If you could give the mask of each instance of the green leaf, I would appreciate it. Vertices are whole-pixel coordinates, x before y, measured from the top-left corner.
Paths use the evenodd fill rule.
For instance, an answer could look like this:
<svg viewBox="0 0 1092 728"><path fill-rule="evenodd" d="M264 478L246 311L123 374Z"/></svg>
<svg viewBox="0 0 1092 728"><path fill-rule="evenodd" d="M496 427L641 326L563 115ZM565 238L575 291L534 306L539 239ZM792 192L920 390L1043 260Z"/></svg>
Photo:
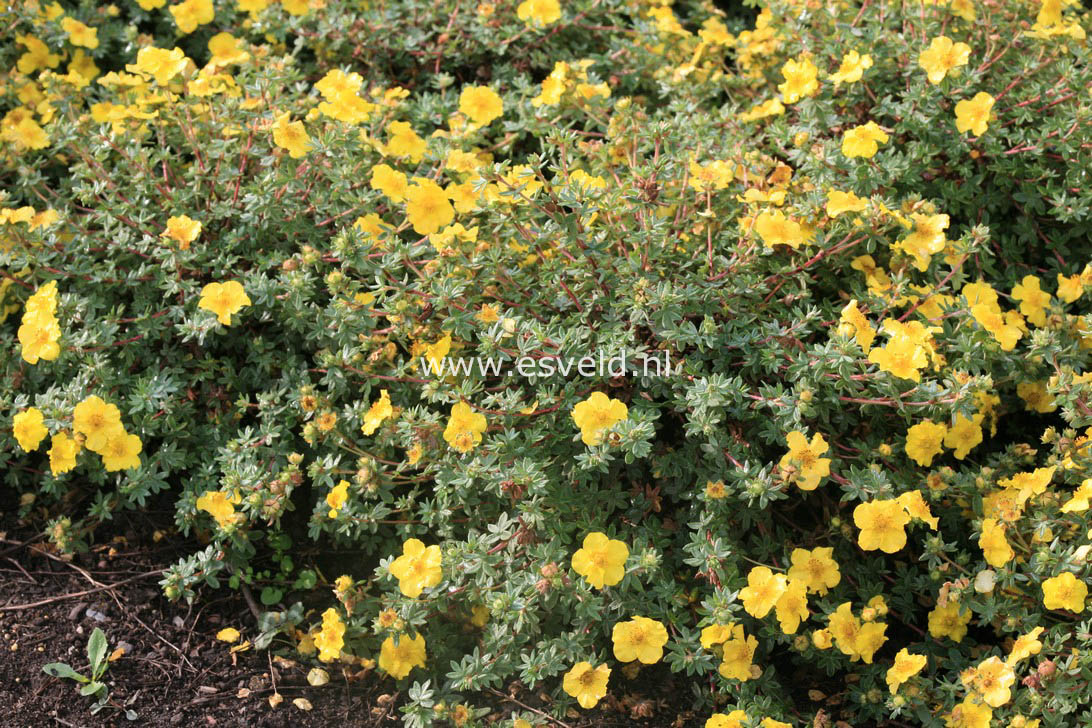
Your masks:
<svg viewBox="0 0 1092 728"><path fill-rule="evenodd" d="M293 585L293 589L304 590L309 590L314 587L317 582L317 576L314 571L309 569L301 571L298 577Z"/></svg>
<svg viewBox="0 0 1092 728"><path fill-rule="evenodd" d="M96 694L101 690L105 690L106 686L105 684L97 681L93 681L81 687L79 691L81 696L88 696Z"/></svg>
<svg viewBox="0 0 1092 728"><path fill-rule="evenodd" d="M63 663L50 663L43 666L42 671L53 677L60 678L64 678L76 680L80 682L88 682L88 678L77 672L67 664Z"/></svg>
<svg viewBox="0 0 1092 728"><path fill-rule="evenodd" d="M107 639L105 633L99 628L95 628L89 639L87 647L87 654L92 670L97 673L105 659L107 647Z"/></svg>
<svg viewBox="0 0 1092 728"><path fill-rule="evenodd" d="M263 604L267 606L271 606L277 604L283 598L283 590L275 587L269 586L263 589L260 596L260 599Z"/></svg>

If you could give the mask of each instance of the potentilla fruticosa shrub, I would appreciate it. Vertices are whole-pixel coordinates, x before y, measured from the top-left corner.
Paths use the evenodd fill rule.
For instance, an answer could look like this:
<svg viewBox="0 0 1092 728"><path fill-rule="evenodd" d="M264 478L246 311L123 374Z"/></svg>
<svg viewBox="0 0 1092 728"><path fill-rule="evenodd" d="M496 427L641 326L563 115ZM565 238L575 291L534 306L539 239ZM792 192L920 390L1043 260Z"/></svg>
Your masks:
<svg viewBox="0 0 1092 728"><path fill-rule="evenodd" d="M4 481L58 549L86 549L100 523L153 502L175 504L177 530L208 545L169 569L161 584L170 599L201 600L217 588L253 588L266 610L257 624L236 626L255 643L351 672L373 670L402 694L407 725L474 724L513 680L545 697L544 709L562 717L600 706L625 709L631 681L672 671L690 687L694 726L876 725L1066 727L1089 723L1092 448L1092 229L1089 13L1072 1L770 2L748 23L707 3L523 0L519 3L121 0L114 5L22 3L4 10L0 243ZM543 715L520 708L515 725L544 725Z"/></svg>

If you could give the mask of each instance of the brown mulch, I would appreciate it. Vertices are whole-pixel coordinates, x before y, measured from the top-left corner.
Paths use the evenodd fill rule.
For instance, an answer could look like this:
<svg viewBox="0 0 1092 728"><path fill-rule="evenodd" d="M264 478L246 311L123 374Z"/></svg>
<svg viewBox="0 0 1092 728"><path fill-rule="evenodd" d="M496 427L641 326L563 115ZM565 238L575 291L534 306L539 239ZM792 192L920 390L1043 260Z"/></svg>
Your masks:
<svg viewBox="0 0 1092 728"><path fill-rule="evenodd" d="M232 626L252 637L255 621L242 593L226 589L202 591L193 605L168 602L158 584L160 570L199 547L178 537L152 542L149 526L114 524L87 553L62 558L47 545L37 529L17 520L12 510L0 507L0 724L6 728L121 726L175 727L242 726L263 728L329 726L376 728L403 725L398 708L406 687L378 674L321 665L329 673L330 683L316 688L307 683L307 672L320 664L282 650L231 652L229 645L214 638L219 629ZM688 710L690 687L664 669L625 682L620 700L610 697L596 710L565 718L564 723L538 716L539 726L681 728L705 724ZM79 696L77 683L47 676L41 666L51 662L66 662L78 671L87 673L86 644L96 626L106 633L110 652L122 647L124 653L111 663L105 679L110 691L110 706L92 715L95 698ZM512 711L543 710L546 704L535 693L512 686L510 693L476 695L474 705L494 708L478 725L510 727ZM306 711L293 703L301 697L312 707ZM268 699L276 693L284 699L274 708ZM135 711L136 721L126 720L125 710Z"/></svg>
<svg viewBox="0 0 1092 728"><path fill-rule="evenodd" d="M284 726L397 726L396 704L387 693L395 691L392 683L371 676L351 682L335 668L328 668L330 683L317 689L308 685L305 675L313 665L277 658L269 652L251 650L235 654L214 635L226 625L244 629L254 621L241 594L224 589L191 606L167 602L157 584L159 569L176 558L176 546L162 548L116 543L67 562L43 551L40 542L19 546L34 534L5 532L0 528L0 703L4 728L38 728L42 726L253 726L273 728ZM87 672L86 643L96 626L105 631L111 652L120 647L125 653L112 662L106 675L111 704L93 716L89 710L96 700L79 696L75 682L53 678L42 672L43 664L64 661L80 672ZM306 712L292 703L304 696L313 708ZM284 698L276 709L267 702L275 692ZM139 718L132 723L124 717L124 709L133 709Z"/></svg>

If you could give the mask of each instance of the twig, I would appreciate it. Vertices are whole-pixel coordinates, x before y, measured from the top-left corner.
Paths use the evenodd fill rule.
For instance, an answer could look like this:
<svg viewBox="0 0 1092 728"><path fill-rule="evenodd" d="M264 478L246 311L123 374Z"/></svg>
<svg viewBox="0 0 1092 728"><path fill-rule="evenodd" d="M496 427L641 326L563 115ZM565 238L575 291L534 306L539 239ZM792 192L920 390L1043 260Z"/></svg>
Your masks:
<svg viewBox="0 0 1092 728"><path fill-rule="evenodd" d="M71 598L75 598L116 588L125 584L152 576L159 576L163 574L163 570L156 570L134 576L112 584L77 592L68 593L31 603L12 605L0 607L0 612L25 610L46 605Z"/></svg>
<svg viewBox="0 0 1092 728"><path fill-rule="evenodd" d="M70 561L61 558L42 549L32 549L33 553L43 555L50 559L65 565L75 570L94 586L100 588L104 588L107 586L96 580L84 569L75 564Z"/></svg>
<svg viewBox="0 0 1092 728"><path fill-rule="evenodd" d="M531 711L564 728L572 728L570 725L552 716L547 713L532 707L512 697L493 688L487 688L493 693L504 700L514 703L527 710Z"/></svg>
<svg viewBox="0 0 1092 728"><path fill-rule="evenodd" d="M256 602L250 589L248 584L240 579L240 586L241 590L250 610L256 621L261 620L261 611Z"/></svg>
<svg viewBox="0 0 1092 728"><path fill-rule="evenodd" d="M0 538L0 542L14 544L14 545L0 552L0 556L6 556L42 539L46 536L43 532L26 541L22 542L15 542Z"/></svg>
<svg viewBox="0 0 1092 728"><path fill-rule="evenodd" d="M38 584L37 580L35 580L14 558L7 557L7 561L9 561L33 583Z"/></svg>

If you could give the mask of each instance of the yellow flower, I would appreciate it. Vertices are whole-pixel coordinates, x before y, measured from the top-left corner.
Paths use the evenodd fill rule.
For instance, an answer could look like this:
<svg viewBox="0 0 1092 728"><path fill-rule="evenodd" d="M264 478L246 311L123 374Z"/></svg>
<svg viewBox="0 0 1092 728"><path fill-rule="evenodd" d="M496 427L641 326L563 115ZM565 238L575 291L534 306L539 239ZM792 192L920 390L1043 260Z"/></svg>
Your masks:
<svg viewBox="0 0 1092 728"><path fill-rule="evenodd" d="M84 446L91 451L102 454L108 442L118 434L124 433L120 412L115 405L107 403L95 395L91 395L76 405L73 414L73 427L75 432L84 435Z"/></svg>
<svg viewBox="0 0 1092 728"><path fill-rule="evenodd" d="M363 82L363 77L355 72L347 74L339 69L332 69L314 86L322 95L325 100L318 105L319 112L337 120L351 124L356 124L367 120L376 109L376 105L360 97L357 93Z"/></svg>
<svg viewBox="0 0 1092 728"><path fill-rule="evenodd" d="M1045 580L1042 584L1044 606L1048 609L1064 609L1078 614L1084 611L1088 590L1087 585L1070 572L1065 572L1060 575Z"/></svg>
<svg viewBox="0 0 1092 728"><path fill-rule="evenodd" d="M208 65L213 69L220 69L233 64L246 62L250 58L250 54L241 47L241 40L226 32L221 32L212 36L207 43L207 47L211 55Z"/></svg>
<svg viewBox="0 0 1092 728"><path fill-rule="evenodd" d="M290 158L300 158L306 155L311 147L310 137L301 121L290 122L290 112L285 112L276 118L271 128L275 145L288 151Z"/></svg>
<svg viewBox="0 0 1092 728"><path fill-rule="evenodd" d="M70 42L75 46L79 46L90 49L96 49L99 44L96 28L90 27L79 21L69 17L65 17L61 22L61 27L68 36Z"/></svg>
<svg viewBox="0 0 1092 728"><path fill-rule="evenodd" d="M919 55L919 66L927 72L929 82L935 85L941 83L947 74L957 67L967 64L971 49L967 44L960 42L954 42L946 36L938 36L932 40L928 48Z"/></svg>
<svg viewBox="0 0 1092 728"><path fill-rule="evenodd" d="M520 20L529 25L538 25L545 26L553 23L561 18L561 10L558 0L524 0L517 7L517 15Z"/></svg>
<svg viewBox="0 0 1092 728"><path fill-rule="evenodd" d="M484 324L496 323L499 319L498 307L494 304L482 304L478 314L476 316L477 320Z"/></svg>
<svg viewBox="0 0 1092 728"><path fill-rule="evenodd" d="M234 505L241 503L241 497L236 493L228 494L221 491L207 491L196 500L196 508L211 514L221 528L225 528L237 522L242 517L235 513Z"/></svg>
<svg viewBox="0 0 1092 728"><path fill-rule="evenodd" d="M588 662L584 661L575 664L563 677L563 689L569 695L577 699L582 708L589 709L593 708L607 694L607 683L612 670L605 664L595 667Z"/></svg>
<svg viewBox="0 0 1092 728"><path fill-rule="evenodd" d="M42 441L48 434L48 430L44 425L44 416L42 412L33 406L26 410L15 415L13 419L13 433L19 445L25 452L36 451Z"/></svg>
<svg viewBox="0 0 1092 728"><path fill-rule="evenodd" d="M55 315L57 307L57 281L50 281L38 289L27 299L17 336L21 346L21 357L34 366L40 360L53 361L60 355L59 339L62 333Z"/></svg>
<svg viewBox="0 0 1092 728"><path fill-rule="evenodd" d="M141 467L139 455L142 449L142 444L138 435L126 433L123 429L117 429L106 442L103 448L98 451L102 458L105 470L110 472Z"/></svg>
<svg viewBox="0 0 1092 728"><path fill-rule="evenodd" d="M949 601L943 606L938 606L928 614L928 631L931 636L938 639L948 637L958 643L962 641L967 631L967 626L973 614L955 601Z"/></svg>
<svg viewBox="0 0 1092 728"><path fill-rule="evenodd" d="M316 426L320 432L329 432L333 430L336 425L337 419L337 414L334 412L328 411L319 414L315 421Z"/></svg>
<svg viewBox="0 0 1092 728"><path fill-rule="evenodd" d="M15 39L17 43L22 45L26 48L26 52L20 56L16 63L16 67L20 73L30 74L37 70L44 68L55 68L60 62L61 56L50 53L49 47L40 39L31 35L16 35Z"/></svg>
<svg viewBox="0 0 1092 728"><path fill-rule="evenodd" d="M758 645L757 640L753 635L746 636L742 625L735 625L732 629L732 637L722 643L722 662L718 669L719 674L727 679L746 681L752 677L753 657Z"/></svg>
<svg viewBox="0 0 1092 728"><path fill-rule="evenodd" d="M982 530L979 540L979 545L983 552L988 565L999 568L1010 562L1015 555L1005 536L1005 525L992 518L985 518L982 524Z"/></svg>
<svg viewBox="0 0 1092 728"><path fill-rule="evenodd" d="M57 281L50 281L36 290L26 301L23 322L38 321L55 316L57 306Z"/></svg>
<svg viewBox="0 0 1092 728"><path fill-rule="evenodd" d="M442 338L432 344L426 346L424 352L426 361L429 367L435 375L441 375L443 371L443 361L450 351L452 340L450 334L446 334Z"/></svg>
<svg viewBox="0 0 1092 728"><path fill-rule="evenodd" d="M976 14L975 5L972 0L951 0L949 8L954 15L970 22L976 20Z"/></svg>
<svg viewBox="0 0 1092 728"><path fill-rule="evenodd" d="M449 420L443 434L444 440L454 449L463 453L469 452L481 442L483 433L488 426L484 415L472 411L471 407L466 402L459 402L452 407Z"/></svg>
<svg viewBox="0 0 1092 728"><path fill-rule="evenodd" d="M612 631L613 651L615 658L625 663L637 660L645 664L654 664L662 658L664 645L668 639L667 630L661 622L644 617L638 616L626 622L615 623Z"/></svg>
<svg viewBox="0 0 1092 728"><path fill-rule="evenodd" d="M343 479L336 485L331 490L326 496L325 501L329 508L328 517L332 519L337 518L338 512L348 502L348 494L349 482Z"/></svg>
<svg viewBox="0 0 1092 728"><path fill-rule="evenodd" d="M863 351L868 351L875 338L875 331L867 318L860 310L856 299L852 299L841 311L837 333L846 336L852 336Z"/></svg>
<svg viewBox="0 0 1092 728"><path fill-rule="evenodd" d="M476 124L480 126L486 126L503 114L503 102L500 96L489 87L470 86L463 89L460 95L459 104L459 111L468 117Z"/></svg>
<svg viewBox="0 0 1092 728"><path fill-rule="evenodd" d="M843 56L838 71L830 76L836 88L842 83L854 83L861 80L864 71L872 67L874 61L869 54L861 56L857 50L851 50Z"/></svg>
<svg viewBox="0 0 1092 728"><path fill-rule="evenodd" d="M1087 511L1090 506L1090 499L1092 499L1092 477L1083 481L1067 502L1059 509L1064 513L1079 513Z"/></svg>
<svg viewBox="0 0 1092 728"><path fill-rule="evenodd" d="M418 539L412 538L404 541L402 554L390 564L389 571L399 582L399 589L406 597L418 598L424 589L434 587L442 581L442 557L439 545L426 546Z"/></svg>
<svg viewBox="0 0 1092 728"><path fill-rule="evenodd" d="M229 281L222 283L209 283L202 288L201 297L198 304L199 308L215 313L219 322L224 325L231 325L231 316L239 311L244 307L251 305L251 301L247 295L242 285L237 281Z"/></svg>
<svg viewBox="0 0 1092 728"><path fill-rule="evenodd" d="M849 655L855 655L857 640L862 626L859 619L852 612L852 606L850 602L843 602L829 617L829 623L828 630L834 642L843 653Z"/></svg>
<svg viewBox="0 0 1092 728"><path fill-rule="evenodd" d="M754 227L766 245L771 246L782 244L795 249L806 242L804 231L800 224L788 218L785 214L778 210L764 211L757 216Z"/></svg>
<svg viewBox="0 0 1092 728"><path fill-rule="evenodd" d="M837 586L840 581L839 565L832 557L833 549L829 547L818 547L810 551L799 548L794 549L790 556L791 566L786 574L790 580L804 583L808 591L817 593L820 597L825 595L829 589Z"/></svg>
<svg viewBox="0 0 1092 728"><path fill-rule="evenodd" d="M1078 299L1083 295L1083 283L1079 274L1075 274L1067 277L1059 273L1057 275L1057 297L1065 303L1072 303Z"/></svg>
<svg viewBox="0 0 1092 728"><path fill-rule="evenodd" d="M180 4L171 6L169 9L180 31L184 34L193 33L199 25L211 23L214 18L214 8L212 0L185 0Z"/></svg>
<svg viewBox="0 0 1092 728"><path fill-rule="evenodd" d="M906 334L895 334L884 347L873 348L869 353L869 361L878 365L879 369L900 378L908 379L916 382L920 382L920 370L928 365L927 350Z"/></svg>
<svg viewBox="0 0 1092 728"><path fill-rule="evenodd" d="M734 625L726 625L714 624L703 628L700 637L700 644L705 649L711 649L713 646L721 644L732 638L732 633Z"/></svg>
<svg viewBox="0 0 1092 728"><path fill-rule="evenodd" d="M599 589L619 583L625 575L625 563L629 556L629 549L623 541L609 539L603 532L592 532L585 537L581 548L574 553L572 559L572 568L594 587Z"/></svg>
<svg viewBox="0 0 1092 728"><path fill-rule="evenodd" d="M329 662L338 658L344 645L345 626L337 610L331 607L324 611L322 618L322 627L314 637L314 645L319 651L319 660L323 662Z"/></svg>
<svg viewBox="0 0 1092 728"><path fill-rule="evenodd" d="M406 189L406 214L415 232L421 235L429 235L450 224L454 218L454 210L450 203L444 190L431 179L416 177L414 183Z"/></svg>
<svg viewBox="0 0 1092 728"><path fill-rule="evenodd" d="M51 473L55 476L70 471L76 466L77 456L82 449L80 443L65 432L59 432L52 437L50 450L48 451Z"/></svg>
<svg viewBox="0 0 1092 728"><path fill-rule="evenodd" d="M306 15L311 9L314 3L316 8L323 6L326 0L281 0L281 4L288 13L295 16L299 16Z"/></svg>
<svg viewBox="0 0 1092 728"><path fill-rule="evenodd" d="M1026 410L1042 413L1050 413L1057 409L1057 404L1047 390L1047 383L1043 381L1022 381L1017 383L1017 394L1025 403Z"/></svg>
<svg viewBox="0 0 1092 728"><path fill-rule="evenodd" d="M851 191L847 192L831 189L828 193L828 200L825 207L828 216L834 218L847 212L860 212L865 210L867 206L867 200L859 197Z"/></svg>
<svg viewBox="0 0 1092 728"><path fill-rule="evenodd" d="M788 578L784 591L775 604L775 613L783 633L788 635L795 634L801 622L809 617L807 606L807 585L804 581Z"/></svg>
<svg viewBox="0 0 1092 728"><path fill-rule="evenodd" d="M947 214L927 215L912 213L911 218L914 225L913 231L904 239L895 244L893 248L900 251L913 258L915 267L920 271L926 271L930 263L932 255L943 251L948 242L944 231L949 227L950 219Z"/></svg>
<svg viewBox="0 0 1092 728"><path fill-rule="evenodd" d="M364 416L361 431L365 436L371 436L384 420L392 416L393 412L393 408L389 396L388 390L384 389L380 392L380 398L374 402Z"/></svg>
<svg viewBox="0 0 1092 728"><path fill-rule="evenodd" d="M727 189L733 179L734 175L731 163L720 160L715 160L703 165L692 158L689 165L688 185L699 192Z"/></svg>
<svg viewBox="0 0 1092 728"><path fill-rule="evenodd" d="M766 616L785 592L787 585L787 580L784 574L775 574L768 568L764 566L758 566L751 569L748 575L748 585L740 591L739 596L745 610L750 615L760 619Z"/></svg>
<svg viewBox="0 0 1092 728"><path fill-rule="evenodd" d="M157 85L166 86L172 78L182 72L186 67L187 59L183 51L177 47L170 50L151 47L145 47L138 52L136 64L126 64L126 70L130 72L153 78Z"/></svg>
<svg viewBox="0 0 1092 728"><path fill-rule="evenodd" d="M776 97L756 105L746 112L740 112L736 117L741 121L748 122L770 117L784 114L785 108L780 99Z"/></svg>
<svg viewBox="0 0 1092 728"><path fill-rule="evenodd" d="M1016 344L1026 331L1026 327L1020 314L1014 311L1002 313L998 305L977 304L971 307L971 312L977 323L989 332L999 344L1002 351L1012 351Z"/></svg>
<svg viewBox="0 0 1092 728"><path fill-rule="evenodd" d="M783 65L781 70L785 80L778 87L782 94L782 101L787 104L795 103L802 98L813 96L818 93L819 88L818 79L818 69L809 59L800 60L790 59Z"/></svg>
<svg viewBox="0 0 1092 728"><path fill-rule="evenodd" d="M60 353L59 341L61 333L57 320L49 316L48 318L33 318L28 320L24 317L24 323L18 328L17 337L21 346L21 357L30 364L37 364L39 360L51 361L56 359Z"/></svg>
<svg viewBox="0 0 1092 728"><path fill-rule="evenodd" d="M1010 688L1015 681L1015 675L1011 667L996 656L992 656L962 676L962 682L973 689L974 693L980 696L985 704L994 708L1004 706L1011 698Z"/></svg>
<svg viewBox="0 0 1092 728"><path fill-rule="evenodd" d="M928 467L931 463L934 457L942 452L942 443L947 432L947 426L942 423L935 423L930 420L926 420L911 427L907 432L905 449L908 456L921 466Z"/></svg>
<svg viewBox="0 0 1092 728"><path fill-rule="evenodd" d="M49 146L50 142L49 136L33 118L28 115L22 118L16 123L4 126L0 131L0 138L13 142L18 149L30 149L34 150L43 149Z"/></svg>
<svg viewBox="0 0 1092 728"><path fill-rule="evenodd" d="M829 617L829 630L839 650L850 657L852 661L862 660L867 664L871 664L873 656L886 640L885 633L887 624L876 622L862 623L852 612L851 602L844 602Z"/></svg>
<svg viewBox="0 0 1092 728"><path fill-rule="evenodd" d="M174 240L179 243L179 247L183 250L187 250L192 242L200 235L202 228L202 224L192 219L185 215L179 216L172 216L168 218L165 231L161 233L161 237L169 238Z"/></svg>
<svg viewBox="0 0 1092 728"><path fill-rule="evenodd" d="M571 411L571 416L576 426L580 428L582 441L589 446L596 446L601 443L603 435L607 430L628 417L628 407L618 399L608 398L606 394L597 391L592 393L589 398L576 404Z"/></svg>
<svg viewBox="0 0 1092 728"><path fill-rule="evenodd" d="M1027 275L1012 289L1012 298L1020 302L1020 313L1031 323L1037 326L1044 326L1046 322L1046 311L1052 301L1052 295L1040 289L1040 279L1033 275Z"/></svg>
<svg viewBox="0 0 1092 728"><path fill-rule="evenodd" d="M228 627L217 632L216 639L230 644L236 642L241 637L240 633L236 628Z"/></svg>
<svg viewBox="0 0 1092 728"><path fill-rule="evenodd" d="M716 713L710 716L706 722L704 728L744 728L744 722L748 720L747 714L742 710L737 709L728 714Z"/></svg>
<svg viewBox="0 0 1092 728"><path fill-rule="evenodd" d="M1028 633L1020 636L1015 640L1008 657L1006 661L1009 665L1014 665L1020 661L1034 655L1039 654L1042 648L1042 643L1038 638L1044 630L1044 626L1035 628Z"/></svg>
<svg viewBox="0 0 1092 728"><path fill-rule="evenodd" d="M955 421L947 433L944 440L944 446L955 451L952 455L961 460L965 458L969 451L982 442L983 438L981 423L984 418L983 414L977 413L970 419L961 414L956 414Z"/></svg>
<svg viewBox="0 0 1092 728"><path fill-rule="evenodd" d="M379 191L387 197L391 202L398 203L404 201L408 190L408 183L406 175L385 164L377 164L372 169L370 181L371 188Z"/></svg>
<svg viewBox="0 0 1092 728"><path fill-rule="evenodd" d="M853 514L854 521L860 530L857 544L864 550L869 551L878 549L890 554L901 550L906 544L905 526L909 523L910 517L897 499L880 500L857 504Z"/></svg>
<svg viewBox="0 0 1092 728"><path fill-rule="evenodd" d="M914 490L905 492L899 495L897 499L910 518L920 520L928 524L932 530L936 530L938 523L938 519L932 516L930 509L919 490Z"/></svg>
<svg viewBox="0 0 1092 728"><path fill-rule="evenodd" d="M979 92L972 99L959 101L955 106L956 120L956 128L961 134L970 131L976 138L986 133L990 116L995 100L989 93Z"/></svg>
<svg viewBox="0 0 1092 728"><path fill-rule="evenodd" d="M885 633L887 627L886 623L876 622L870 622L863 625L860 629L851 659L855 661L860 658L865 664L871 664L875 653L880 649L887 640Z"/></svg>
<svg viewBox="0 0 1092 728"><path fill-rule="evenodd" d="M857 157L869 159L878 152L879 144L885 144L889 141L889 137L874 121L870 121L865 124L854 127L844 132L841 149L844 156L852 158Z"/></svg>
<svg viewBox="0 0 1092 728"><path fill-rule="evenodd" d="M780 460L779 466L783 472L791 473L792 480L801 490L810 491L817 488L821 480L829 475L831 458L819 457L827 452L829 447L822 435L818 433L814 434L810 443L802 432L794 431L787 434L786 439L789 450Z"/></svg>
<svg viewBox="0 0 1092 728"><path fill-rule="evenodd" d="M921 671L927 663L927 657L923 655L910 654L906 648L902 648L896 655L893 666L886 672L886 681L892 694L896 693L899 686Z"/></svg>
<svg viewBox="0 0 1092 728"><path fill-rule="evenodd" d="M824 650L829 649L833 644L833 633L828 629L821 629L813 631L811 639L812 643L817 649Z"/></svg>
<svg viewBox="0 0 1092 728"><path fill-rule="evenodd" d="M990 728L992 719L992 708L980 702L976 702L973 696L969 695L949 713L944 715L946 728Z"/></svg>
<svg viewBox="0 0 1092 728"><path fill-rule="evenodd" d="M429 241L438 252L442 253L452 247L456 241L461 242L477 242L479 228L476 225L468 230L460 223L456 222L448 226L439 232L428 235Z"/></svg>
<svg viewBox="0 0 1092 728"><path fill-rule="evenodd" d="M427 142L419 136L408 122L400 121L395 121L388 124L387 129L389 136L384 152L397 157L407 157L411 163L416 164L420 162L423 157L427 147Z"/></svg>

